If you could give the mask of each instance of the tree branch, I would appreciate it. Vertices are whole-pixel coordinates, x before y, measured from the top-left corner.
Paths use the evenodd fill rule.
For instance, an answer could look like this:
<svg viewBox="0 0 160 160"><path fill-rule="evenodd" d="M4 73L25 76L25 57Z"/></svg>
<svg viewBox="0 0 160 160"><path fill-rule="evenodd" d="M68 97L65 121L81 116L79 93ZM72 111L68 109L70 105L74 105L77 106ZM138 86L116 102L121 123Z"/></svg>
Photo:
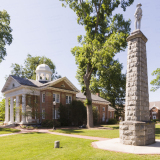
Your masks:
<svg viewBox="0 0 160 160"><path fill-rule="evenodd" d="M80 3L82 7L83 12L84 12L84 16L86 17L87 15L85 11L84 10L83 6L82 6L83 0L80 0Z"/></svg>
<svg viewBox="0 0 160 160"><path fill-rule="evenodd" d="M96 12L97 12L97 22L96 22L95 33L97 32L98 29L98 23L99 23L99 13L100 13L101 0L100 0L100 3L99 4L98 12L97 12L97 8L96 8ZM96 6L95 6L96 7Z"/></svg>

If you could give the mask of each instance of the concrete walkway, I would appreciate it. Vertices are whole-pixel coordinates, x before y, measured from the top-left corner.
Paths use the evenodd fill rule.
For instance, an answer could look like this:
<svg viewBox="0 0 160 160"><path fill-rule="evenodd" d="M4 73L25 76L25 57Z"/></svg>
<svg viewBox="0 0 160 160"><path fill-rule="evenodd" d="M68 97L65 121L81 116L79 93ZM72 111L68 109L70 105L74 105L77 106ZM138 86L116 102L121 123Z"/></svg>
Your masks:
<svg viewBox="0 0 160 160"><path fill-rule="evenodd" d="M92 142L92 146L95 148L99 148L100 149L112 151L119 152L127 153L138 154L160 154L160 140L156 140L156 143L155 143L151 145L143 146L139 146L125 145L120 143L120 139L118 138L114 138L116 139L112 139L105 141Z"/></svg>

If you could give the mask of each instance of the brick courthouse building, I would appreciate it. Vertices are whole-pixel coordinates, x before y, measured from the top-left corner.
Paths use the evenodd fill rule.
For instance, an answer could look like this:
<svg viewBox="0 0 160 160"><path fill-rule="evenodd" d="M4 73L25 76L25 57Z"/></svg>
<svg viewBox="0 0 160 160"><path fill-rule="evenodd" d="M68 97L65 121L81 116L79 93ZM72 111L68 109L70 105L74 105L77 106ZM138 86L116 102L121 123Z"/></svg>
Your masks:
<svg viewBox="0 0 160 160"><path fill-rule="evenodd" d="M51 81L52 72L48 65L44 64L40 64L36 69L36 80L21 78L16 76L10 75L5 84L1 92L5 95L6 102L5 100L5 124L24 124L35 123L35 119L38 119L38 122L43 122L41 121L46 120L59 119L58 110L60 103L64 105L70 104L72 100L76 100L85 101L85 96L81 93L79 91L66 77L60 78L56 80ZM108 121L106 120L114 117L114 109L108 105L111 103L97 95L92 95L93 106L96 106L99 113L99 117L98 121L99 123ZM32 115L21 114L21 113L34 112L34 107L29 107L36 104L38 111L42 115L36 118ZM54 115L54 110L53 101L57 102L56 103L55 110L55 118ZM14 102L16 105L16 112L14 112Z"/></svg>

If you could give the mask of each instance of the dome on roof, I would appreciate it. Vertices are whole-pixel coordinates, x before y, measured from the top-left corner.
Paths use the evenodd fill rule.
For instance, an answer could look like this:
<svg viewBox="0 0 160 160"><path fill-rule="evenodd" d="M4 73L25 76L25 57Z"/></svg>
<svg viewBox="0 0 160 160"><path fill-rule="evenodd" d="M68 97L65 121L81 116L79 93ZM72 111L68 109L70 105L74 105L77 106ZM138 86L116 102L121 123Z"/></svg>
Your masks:
<svg viewBox="0 0 160 160"><path fill-rule="evenodd" d="M36 71L36 80L42 82L46 81L45 82L51 81L51 79L52 71L48 65L44 64L39 64L41 65L37 66L35 73Z"/></svg>
<svg viewBox="0 0 160 160"><path fill-rule="evenodd" d="M45 64L39 64L41 65L37 66L36 71L40 71L38 70L45 71L52 72L49 66Z"/></svg>

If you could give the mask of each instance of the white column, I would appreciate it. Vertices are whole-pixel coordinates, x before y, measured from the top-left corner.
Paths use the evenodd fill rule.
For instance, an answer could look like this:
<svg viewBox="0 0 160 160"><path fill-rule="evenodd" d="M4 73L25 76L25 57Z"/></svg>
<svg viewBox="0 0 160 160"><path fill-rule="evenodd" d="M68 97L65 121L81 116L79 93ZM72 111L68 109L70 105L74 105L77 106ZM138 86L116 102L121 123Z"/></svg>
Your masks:
<svg viewBox="0 0 160 160"><path fill-rule="evenodd" d="M20 107L19 104L19 96L16 96L16 123L19 123L20 121L19 108Z"/></svg>
<svg viewBox="0 0 160 160"><path fill-rule="evenodd" d="M10 99L10 122L8 123L13 124L14 122L14 110L13 112L14 103L13 105L14 101L12 100L14 100L12 96Z"/></svg>
<svg viewBox="0 0 160 160"><path fill-rule="evenodd" d="M24 93L22 96L22 119L21 123L24 124L26 123L26 115L25 117L26 109L26 95Z"/></svg>
<svg viewBox="0 0 160 160"><path fill-rule="evenodd" d="M9 109L8 102L8 98L6 98L5 101L5 122L3 123L7 124L9 121Z"/></svg>

